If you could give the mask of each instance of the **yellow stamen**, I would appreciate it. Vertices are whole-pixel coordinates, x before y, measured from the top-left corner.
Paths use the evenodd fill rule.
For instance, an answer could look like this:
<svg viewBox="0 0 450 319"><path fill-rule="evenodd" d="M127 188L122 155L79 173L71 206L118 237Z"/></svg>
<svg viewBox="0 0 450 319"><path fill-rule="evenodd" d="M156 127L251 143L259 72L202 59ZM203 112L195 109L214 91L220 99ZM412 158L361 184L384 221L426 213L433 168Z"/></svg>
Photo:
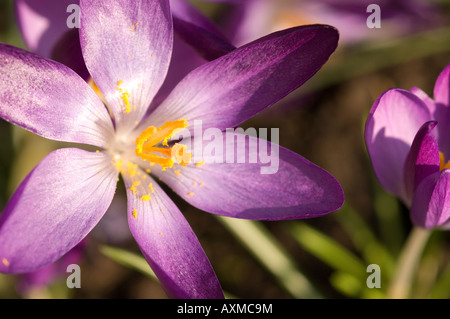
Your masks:
<svg viewBox="0 0 450 319"><path fill-rule="evenodd" d="M185 145L176 143L172 148L171 156L172 154L172 156L180 165L185 166L190 163L190 162L192 158L192 153L186 153L187 146Z"/></svg>
<svg viewBox="0 0 450 319"><path fill-rule="evenodd" d="M123 101L125 105L125 111L127 114L131 112L130 98L130 94L129 93L126 89L121 87L123 83L123 81L118 81L117 84L117 90L120 94L120 97ZM134 105L133 108L135 108Z"/></svg>
<svg viewBox="0 0 450 319"><path fill-rule="evenodd" d="M90 77L88 81L88 84L93 90L100 99L104 102L106 101L102 93L96 84L91 77Z"/></svg>
<svg viewBox="0 0 450 319"><path fill-rule="evenodd" d="M160 164L163 170L170 168L176 163L186 166L190 161L193 154L185 152L188 146L176 143L172 147L168 147L168 141L177 131L187 127L188 124L186 120L181 119L174 121L168 121L162 126L158 128L151 126L144 130L136 140L136 155L145 160L149 161L151 165ZM167 147L157 147L157 143Z"/></svg>
<svg viewBox="0 0 450 319"><path fill-rule="evenodd" d="M442 171L444 169L449 169L450 167L450 161L445 162L445 158L443 153L441 152L439 152L440 162L440 170Z"/></svg>

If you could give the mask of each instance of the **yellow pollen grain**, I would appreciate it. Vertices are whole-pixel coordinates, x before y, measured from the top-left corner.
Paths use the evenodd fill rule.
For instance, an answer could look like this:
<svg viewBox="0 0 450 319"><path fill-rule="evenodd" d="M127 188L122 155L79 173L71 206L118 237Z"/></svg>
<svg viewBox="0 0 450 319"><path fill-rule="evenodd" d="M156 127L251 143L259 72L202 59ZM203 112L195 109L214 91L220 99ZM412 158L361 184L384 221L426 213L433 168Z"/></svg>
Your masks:
<svg viewBox="0 0 450 319"><path fill-rule="evenodd" d="M145 172L149 174L150 172L151 174L151 170L150 169L146 169Z"/></svg>
<svg viewBox="0 0 450 319"><path fill-rule="evenodd" d="M9 262L6 258L2 258L2 262L7 268L10 264Z"/></svg>
<svg viewBox="0 0 450 319"><path fill-rule="evenodd" d="M128 174L132 177L134 177L136 174L138 166L139 165L135 164L128 162L127 164Z"/></svg>
<svg viewBox="0 0 450 319"><path fill-rule="evenodd" d="M197 168L198 167L204 164L204 161L203 160L197 163L196 164Z"/></svg>
<svg viewBox="0 0 450 319"><path fill-rule="evenodd" d="M197 186L199 184L197 182L193 182L193 186Z"/></svg>
<svg viewBox="0 0 450 319"><path fill-rule="evenodd" d="M148 186L149 190L150 188L151 193L154 193L154 189L152 184L151 182Z"/></svg>
<svg viewBox="0 0 450 319"><path fill-rule="evenodd" d="M173 172L177 175L181 175L181 173L177 170L176 170Z"/></svg>
<svg viewBox="0 0 450 319"><path fill-rule="evenodd" d="M189 193L185 196L188 197L186 196L191 196L196 195L192 192L187 192Z"/></svg>
<svg viewBox="0 0 450 319"><path fill-rule="evenodd" d="M135 32L139 24L137 21L136 23L131 26L130 28L132 32Z"/></svg>
<svg viewBox="0 0 450 319"><path fill-rule="evenodd" d="M137 212L135 208L133 208L132 213L133 218L136 219L137 217Z"/></svg>
<svg viewBox="0 0 450 319"><path fill-rule="evenodd" d="M122 168L123 161L121 161L123 160L119 158L112 162L113 166L116 168L117 172L121 172Z"/></svg>
<svg viewBox="0 0 450 319"><path fill-rule="evenodd" d="M150 200L150 196L148 193L147 195L143 195L141 198L141 200L145 201L149 201Z"/></svg>
<svg viewBox="0 0 450 319"><path fill-rule="evenodd" d="M203 187L205 185L202 183L198 186Z"/></svg>
<svg viewBox="0 0 450 319"><path fill-rule="evenodd" d="M131 187L130 188L130 192L131 190L133 194L136 194L136 186L138 186L142 183L139 181L134 181L136 182L133 182Z"/></svg>

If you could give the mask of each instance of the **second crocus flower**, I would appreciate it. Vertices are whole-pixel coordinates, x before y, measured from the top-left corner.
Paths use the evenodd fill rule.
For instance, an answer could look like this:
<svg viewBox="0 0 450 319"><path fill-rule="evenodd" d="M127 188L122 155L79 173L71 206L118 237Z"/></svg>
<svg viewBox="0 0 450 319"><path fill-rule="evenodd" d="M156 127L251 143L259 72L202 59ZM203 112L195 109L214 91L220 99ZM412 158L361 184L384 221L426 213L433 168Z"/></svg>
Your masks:
<svg viewBox="0 0 450 319"><path fill-rule="evenodd" d="M377 177L381 184L386 190L400 198L410 209L412 222L417 226L428 229L437 228L449 229L450 209L450 148L450 114L449 110L450 100L449 96L450 86L450 66L447 66L441 73L436 81L432 98L419 88L413 88L409 91L401 89L391 89L381 95L373 105L366 123L365 134L366 145Z"/></svg>

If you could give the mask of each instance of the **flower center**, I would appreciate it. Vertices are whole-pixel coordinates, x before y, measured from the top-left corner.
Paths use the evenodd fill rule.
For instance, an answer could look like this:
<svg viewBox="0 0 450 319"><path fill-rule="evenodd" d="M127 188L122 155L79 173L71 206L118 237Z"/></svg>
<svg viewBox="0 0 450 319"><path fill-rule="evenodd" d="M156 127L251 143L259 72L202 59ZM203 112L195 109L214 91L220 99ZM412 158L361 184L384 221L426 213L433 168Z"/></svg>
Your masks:
<svg viewBox="0 0 450 319"><path fill-rule="evenodd" d="M441 152L439 152L440 162L440 170L446 169L450 168L450 161L445 162L445 157L443 153Z"/></svg>
<svg viewBox="0 0 450 319"><path fill-rule="evenodd" d="M171 138L175 133L182 129L187 127L188 124L186 120L181 119L174 121L168 121L162 126L158 128L151 126L144 130L136 140L136 147L135 152L137 156L152 163L160 164L164 171L167 167L171 168L175 162L176 163L185 166L190 163L192 157L192 153L186 153L187 146L182 144L176 143L173 146L169 147L167 140ZM157 145L162 144L162 147Z"/></svg>

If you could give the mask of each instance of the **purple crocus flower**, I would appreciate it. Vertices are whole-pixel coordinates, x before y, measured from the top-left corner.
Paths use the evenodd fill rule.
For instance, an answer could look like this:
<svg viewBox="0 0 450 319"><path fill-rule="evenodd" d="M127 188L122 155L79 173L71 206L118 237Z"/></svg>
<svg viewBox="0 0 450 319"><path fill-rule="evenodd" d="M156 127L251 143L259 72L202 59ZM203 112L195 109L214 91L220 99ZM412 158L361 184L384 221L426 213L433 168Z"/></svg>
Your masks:
<svg viewBox="0 0 450 319"><path fill-rule="evenodd" d="M334 26L340 31L340 44L353 44L368 40L396 37L413 33L441 25L445 22L445 17L439 14L438 6L434 3L424 0L411 1L407 0L302 0L287 1L273 0L222 0L231 4L233 9L229 15L229 22L226 27L229 31L225 33L233 37L233 44L245 43L268 32L272 32L298 24L325 23ZM371 13L367 13L367 7L371 4L376 4L380 6L381 11L382 27L378 29L369 29L365 22ZM217 0L205 0L207 1L218 2Z"/></svg>
<svg viewBox="0 0 450 319"><path fill-rule="evenodd" d="M90 74L106 100L106 106L85 81L71 69L59 63L8 45L0 44L0 117L46 138L94 146L98 151L90 151L77 148L65 148L54 151L41 161L23 181L7 204L0 218L0 271L6 273L22 273L32 271L55 261L81 241L102 218L113 198L119 174L124 180L128 200L127 213L129 227L143 254L170 298L223 298L223 293L211 265L186 219L151 175L165 183L195 207L218 215L259 220L277 220L316 217L338 210L344 201L340 184L327 172L300 156L284 148L279 148L279 171L274 174L260 174L263 162L253 163L192 163L181 144L166 143L174 132L182 128L191 129L195 120L201 120L204 128L232 128L274 103L301 85L317 72L337 46L338 34L334 27L319 25L298 27L271 34L237 49L192 71L181 81L161 104L148 109L166 76L171 54L173 38L172 17L168 1L110 1L80 0L82 15L80 37L83 56ZM271 149L271 142L258 140L259 144ZM230 133L222 133L226 144ZM256 137L247 137L247 141L256 141ZM251 151L247 142L247 154Z"/></svg>
<svg viewBox="0 0 450 319"><path fill-rule="evenodd" d="M366 143L376 176L384 188L401 199L410 209L412 221L415 225L428 229L433 227L448 228L450 216L449 196L450 158L450 136L449 132L450 118L449 108L450 104L450 66L447 66L438 77L434 89L434 100L418 88L413 88L409 91L401 89L391 89L381 95L374 104L366 123L365 136Z"/></svg>

